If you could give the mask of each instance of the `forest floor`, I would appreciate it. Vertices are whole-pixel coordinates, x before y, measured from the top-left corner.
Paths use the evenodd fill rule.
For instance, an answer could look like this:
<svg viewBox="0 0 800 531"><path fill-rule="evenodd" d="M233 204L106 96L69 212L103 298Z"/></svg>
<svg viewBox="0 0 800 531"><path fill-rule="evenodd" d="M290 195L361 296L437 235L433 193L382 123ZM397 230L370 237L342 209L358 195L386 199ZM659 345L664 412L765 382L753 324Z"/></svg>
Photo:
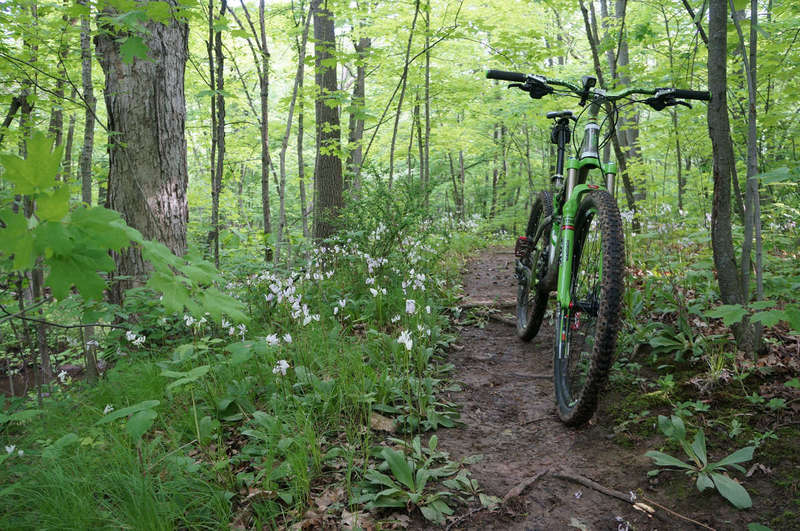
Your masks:
<svg viewBox="0 0 800 531"><path fill-rule="evenodd" d="M439 448L449 452L454 460L481 453L484 459L469 468L483 492L505 500L493 509L474 507L463 508L449 519L448 529L546 530L555 529L605 530L650 529L743 529L758 517L751 511L737 511L710 489L700 494L683 474L672 474L666 485L651 485L645 473L653 467L643 453L658 446L657 437L624 447L613 440L615 420L606 408L614 400L613 391L602 399L599 411L589 424L579 429L568 428L559 421L554 405L552 377L552 326L547 318L538 336L528 344L518 339L511 320L509 303L515 299L514 258L508 249L487 249L469 261L463 275L464 304L505 306L507 323L495 318L459 326L460 339L447 358L455 365L454 378L463 389L446 397L461 408L462 427L438 430ZM622 500L567 479L565 475L580 476L628 496L638 491L640 501L652 506L654 501L704 525L697 525L657 507L654 517ZM748 479L750 489L756 479L760 495L782 497L776 485L754 478Z"/></svg>

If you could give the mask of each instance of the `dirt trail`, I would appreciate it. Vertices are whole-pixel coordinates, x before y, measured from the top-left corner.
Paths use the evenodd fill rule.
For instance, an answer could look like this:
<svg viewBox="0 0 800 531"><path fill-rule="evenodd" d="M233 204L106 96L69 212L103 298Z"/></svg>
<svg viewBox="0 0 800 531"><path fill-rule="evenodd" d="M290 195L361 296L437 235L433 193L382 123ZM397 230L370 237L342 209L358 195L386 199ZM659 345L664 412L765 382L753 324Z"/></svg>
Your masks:
<svg viewBox="0 0 800 531"><path fill-rule="evenodd" d="M611 442L611 421L601 415L585 427L577 430L565 427L558 419L554 404L552 378L552 326L547 318L539 334L530 344L516 338L515 327L489 319L484 328L474 325L461 327L459 344L464 349L454 348L448 357L456 366L454 378L462 384L463 390L449 394L448 399L460 405L464 427L438 431L440 445L455 459L482 453L484 458L470 468L484 492L501 498L528 479L541 474L520 496L513 497L498 510L464 510L453 529L542 530L560 529L613 530L626 529L626 521L634 529L688 529L699 528L681 520L649 518L630 504L545 472L568 470L622 492L648 487L645 473L649 462L640 450L623 448ZM492 300L509 301L515 298L514 257L505 249L492 249L471 260L464 273L465 302ZM713 515L706 514L693 516L713 525Z"/></svg>

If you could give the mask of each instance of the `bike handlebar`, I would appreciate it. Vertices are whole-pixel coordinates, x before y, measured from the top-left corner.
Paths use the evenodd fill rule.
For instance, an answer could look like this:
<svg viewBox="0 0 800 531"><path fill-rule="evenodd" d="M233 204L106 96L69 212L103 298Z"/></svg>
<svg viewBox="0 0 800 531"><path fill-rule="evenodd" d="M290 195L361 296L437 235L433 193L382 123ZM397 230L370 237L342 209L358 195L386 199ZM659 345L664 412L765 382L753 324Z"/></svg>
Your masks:
<svg viewBox="0 0 800 531"><path fill-rule="evenodd" d="M515 72L511 72L496 70L488 70L486 76L489 79L495 79L514 82L523 83L526 81L528 76L525 74Z"/></svg>
<svg viewBox="0 0 800 531"><path fill-rule="evenodd" d="M602 95L604 99L612 101L628 97L634 94L653 95L657 98L668 98L672 100L676 98L706 101L710 101L710 93L706 91L666 88L649 89L632 87L628 87L619 91L606 93L597 91L592 91L596 94ZM550 84L566 88L578 95L582 95L583 88L575 84L560 80L520 73L497 70L487 70L486 78L525 84L525 83L543 86ZM531 97L540 97L548 92L545 92Z"/></svg>

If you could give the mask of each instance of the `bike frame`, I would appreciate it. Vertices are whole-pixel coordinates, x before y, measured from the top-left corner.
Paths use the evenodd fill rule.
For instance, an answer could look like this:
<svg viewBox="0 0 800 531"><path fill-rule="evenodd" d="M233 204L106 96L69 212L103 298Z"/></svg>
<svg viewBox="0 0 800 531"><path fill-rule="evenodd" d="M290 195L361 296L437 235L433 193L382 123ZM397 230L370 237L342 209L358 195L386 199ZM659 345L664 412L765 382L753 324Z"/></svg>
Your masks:
<svg viewBox="0 0 800 531"><path fill-rule="evenodd" d="M557 285L557 301L562 308L570 308L571 302L570 289L574 240L574 222L581 199L588 192L598 189L605 189L613 195L616 172L616 163L610 162L603 167L599 157L599 127L597 120L602 99L598 97L593 97L588 112L588 121L584 128L584 134L579 152L579 157L569 157L566 163L567 176L565 189L563 176L565 145L561 145L569 134L559 137L557 168L552 180L554 202L550 238L550 249L548 257L548 272L558 264ZM589 172L594 169L600 169L605 177L605 185L590 184L586 183ZM568 120L559 127L569 127ZM559 325L559 330L563 335L563 329Z"/></svg>

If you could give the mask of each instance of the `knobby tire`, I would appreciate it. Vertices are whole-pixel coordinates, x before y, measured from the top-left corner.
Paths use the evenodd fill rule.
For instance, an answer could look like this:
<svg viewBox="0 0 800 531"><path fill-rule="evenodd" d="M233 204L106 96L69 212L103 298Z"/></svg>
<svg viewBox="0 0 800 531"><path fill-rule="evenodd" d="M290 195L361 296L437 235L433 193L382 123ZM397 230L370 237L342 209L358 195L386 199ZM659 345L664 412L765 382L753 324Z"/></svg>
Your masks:
<svg viewBox="0 0 800 531"><path fill-rule="evenodd" d="M572 308L558 308L555 321L554 380L558 413L564 423L571 426L581 426L593 416L612 364L620 325L624 284L624 241L619 210L613 197L603 189L585 195L580 203L574 224L575 228L570 290Z"/></svg>

